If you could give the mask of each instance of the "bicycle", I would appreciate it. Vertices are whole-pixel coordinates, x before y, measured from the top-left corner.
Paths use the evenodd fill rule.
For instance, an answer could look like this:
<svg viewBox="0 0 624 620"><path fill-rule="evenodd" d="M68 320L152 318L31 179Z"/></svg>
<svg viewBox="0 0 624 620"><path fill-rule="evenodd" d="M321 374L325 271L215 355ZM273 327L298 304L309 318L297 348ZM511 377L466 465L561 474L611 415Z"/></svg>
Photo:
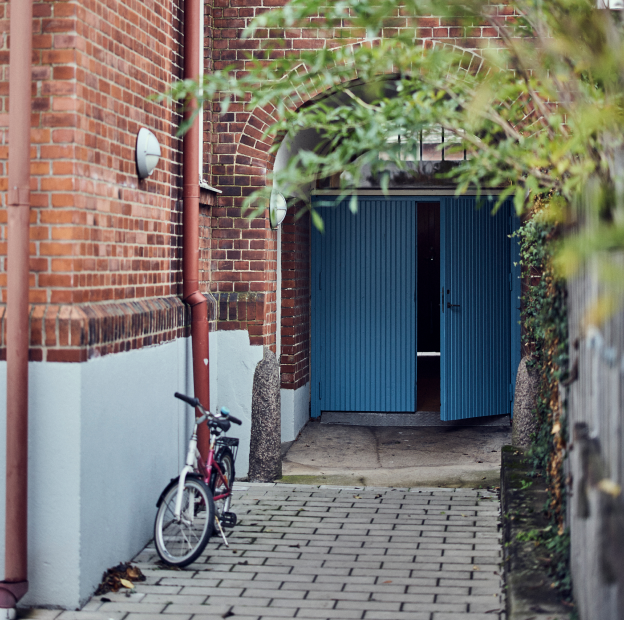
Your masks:
<svg viewBox="0 0 624 620"><path fill-rule="evenodd" d="M202 415L195 419L195 425L189 443L185 464L179 476L172 479L159 497L154 528L154 540L158 555L167 564L183 567L193 562L201 555L216 527L228 547L223 527L235 527L236 515L229 511L235 473L234 466L239 440L235 438L221 437L221 433L228 432L232 422L241 426L241 421L229 414L228 408L222 408L218 415L204 409L199 400L176 392L174 396L200 411ZM197 448L197 427L205 421L210 429L210 446L207 458L203 460Z"/></svg>

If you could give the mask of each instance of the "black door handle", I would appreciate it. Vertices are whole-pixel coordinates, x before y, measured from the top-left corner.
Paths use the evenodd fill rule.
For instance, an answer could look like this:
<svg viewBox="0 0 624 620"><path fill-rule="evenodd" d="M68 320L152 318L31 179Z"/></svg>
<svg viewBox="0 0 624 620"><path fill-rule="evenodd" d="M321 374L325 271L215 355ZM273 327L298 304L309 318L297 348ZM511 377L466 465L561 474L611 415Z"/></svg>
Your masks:
<svg viewBox="0 0 624 620"><path fill-rule="evenodd" d="M460 307L460 304L452 304L449 302L447 302L447 308Z"/></svg>

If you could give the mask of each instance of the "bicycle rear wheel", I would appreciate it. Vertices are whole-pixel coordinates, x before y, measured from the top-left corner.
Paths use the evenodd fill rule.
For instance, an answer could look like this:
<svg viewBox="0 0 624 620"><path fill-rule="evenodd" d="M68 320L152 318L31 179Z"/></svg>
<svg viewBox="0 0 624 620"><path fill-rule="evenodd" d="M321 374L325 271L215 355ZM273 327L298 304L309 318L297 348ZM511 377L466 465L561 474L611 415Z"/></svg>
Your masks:
<svg viewBox="0 0 624 620"><path fill-rule="evenodd" d="M157 513L154 528L154 539L157 552L161 559L168 564L183 567L193 562L200 556L213 532L215 513L214 503L211 491L202 481L195 478L186 478L183 491L181 511L179 521L175 517L175 507L178 488L178 480L172 481L165 491Z"/></svg>
<svg viewBox="0 0 624 620"><path fill-rule="evenodd" d="M217 461L222 475L219 475L214 467L210 481L210 489L214 498L227 493L227 488L229 485L230 494L223 498L215 500L215 511L219 520L224 512L228 512L231 504L231 493L235 477L234 460L233 454L229 448L225 447L220 450L217 456Z"/></svg>

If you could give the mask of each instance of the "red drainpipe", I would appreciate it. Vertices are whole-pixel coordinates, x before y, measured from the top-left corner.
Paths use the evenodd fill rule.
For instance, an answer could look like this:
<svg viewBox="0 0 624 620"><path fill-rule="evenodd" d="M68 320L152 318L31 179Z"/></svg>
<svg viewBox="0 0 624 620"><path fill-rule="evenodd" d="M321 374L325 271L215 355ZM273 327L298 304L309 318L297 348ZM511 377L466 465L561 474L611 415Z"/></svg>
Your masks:
<svg viewBox="0 0 624 620"><path fill-rule="evenodd" d="M207 301L199 289L199 156L201 129L198 117L184 136L183 143L183 300L191 306L191 327L194 385L194 394L207 409L210 405L209 370L209 329L207 315ZM200 56L203 43L200 39L201 0L184 0L184 36L185 40L184 61L184 79L198 79L200 72ZM209 447L209 433L204 424L198 430L198 446L201 453L205 458ZM190 115L196 107L196 102L192 100L186 114Z"/></svg>
<svg viewBox="0 0 624 620"><path fill-rule="evenodd" d="M27 511L28 363L29 333L28 314L29 266L30 160L31 68L32 40L32 0L21 0L11 3L10 98L10 135L8 212L7 359L7 470L6 493L5 578L0 584L0 608L13 608L28 590L27 571ZM207 302L199 290L199 158L200 128L197 119L185 136L183 146L184 225L183 300L191 306L194 385L195 394L206 407L210 405L209 382ZM201 46L198 27L201 14L199 0L185 0L185 78L197 78L199 74L199 57ZM199 446L203 454L207 453L209 434L203 425L199 432Z"/></svg>
<svg viewBox="0 0 624 620"><path fill-rule="evenodd" d="M9 147L7 288L7 396L5 578L0 584L0 608L13 608L28 590L27 551L28 378L29 324L29 242L31 89L32 22L32 0L12 0L10 22Z"/></svg>

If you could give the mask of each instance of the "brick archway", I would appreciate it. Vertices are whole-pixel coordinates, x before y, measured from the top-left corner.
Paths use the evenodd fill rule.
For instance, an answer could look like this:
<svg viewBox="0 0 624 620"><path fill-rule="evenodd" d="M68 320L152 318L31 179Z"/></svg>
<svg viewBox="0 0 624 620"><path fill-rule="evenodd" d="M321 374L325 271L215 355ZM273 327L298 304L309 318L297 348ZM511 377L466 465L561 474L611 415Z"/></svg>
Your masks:
<svg viewBox="0 0 624 620"><path fill-rule="evenodd" d="M268 172L272 171L276 156L269 152L276 138L263 134L277 119L273 105L248 111L242 103L231 105L229 111L218 120L219 135L224 137L215 148L215 161L212 172L213 184L223 190L218 206L212 207L211 274L211 290L217 299L217 324L219 329L248 329L252 344L270 346L275 352L277 305L277 235L270 227L268 215L251 220L245 219L242 209L245 198L258 188L266 184ZM442 40L429 39L422 42L425 50L440 46L455 49L467 57L458 71L479 71L484 61L477 48L464 47ZM298 243L305 234L303 221L296 225L290 213L283 228L286 235L293 235L287 242ZM296 363L283 371L287 385L299 383L306 372ZM291 100L291 109L297 109L313 99L331 90L301 93L297 100ZM285 277L299 279L296 272L306 265L304 261ZM363 42L354 42L342 47L354 49ZM357 71L354 67L352 80L358 80ZM302 66L297 66L292 71L300 71Z"/></svg>
<svg viewBox="0 0 624 620"><path fill-rule="evenodd" d="M275 114L276 108L271 105L261 109L257 108L247 114L234 155L234 171L233 180L248 184L240 184L240 187L250 187L253 191L266 183L266 173L272 170L274 162L274 156L268 152L275 142L275 138L264 136L265 131L278 120ZM458 70L466 73L470 71L479 72L482 67L484 60L478 50L435 40L426 40L424 44L424 49L432 49L436 47L442 47L455 50L467 58ZM321 91L310 91L305 93L292 103L291 109L297 109L314 99L325 94L330 94L332 88ZM352 43L342 47L353 50L362 44L361 43ZM358 81L357 69L353 69L354 76L349 81ZM291 71L296 72L300 70L303 65L299 65ZM243 191L241 197L246 195Z"/></svg>

